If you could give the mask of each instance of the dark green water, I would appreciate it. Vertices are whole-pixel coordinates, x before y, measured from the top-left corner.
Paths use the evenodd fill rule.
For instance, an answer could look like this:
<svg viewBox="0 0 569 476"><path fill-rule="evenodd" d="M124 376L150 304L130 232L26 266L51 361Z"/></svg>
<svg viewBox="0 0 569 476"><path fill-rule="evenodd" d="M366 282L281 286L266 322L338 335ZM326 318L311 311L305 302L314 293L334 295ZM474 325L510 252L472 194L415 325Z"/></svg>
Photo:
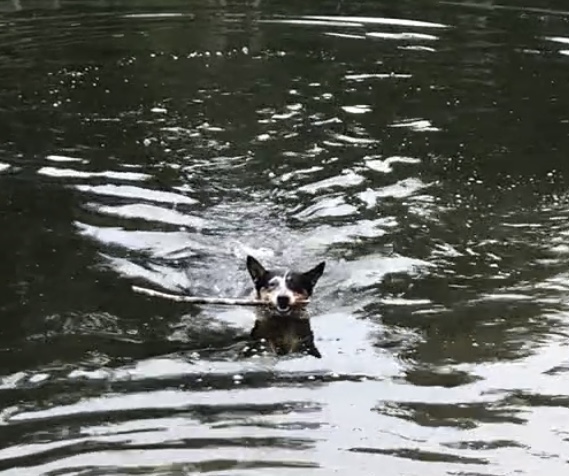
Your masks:
<svg viewBox="0 0 569 476"><path fill-rule="evenodd" d="M567 474L569 454L569 263L569 88L569 6L559 1L388 2L354 1L48 1L4 0L0 4L0 316L0 474L5 475L303 475L398 476ZM316 344L324 356L235 360L226 349L253 324L250 309L190 306L133 293L131 284L201 295L240 295L250 286L243 260L249 252L265 263L307 268L325 259L328 265L311 305Z"/></svg>

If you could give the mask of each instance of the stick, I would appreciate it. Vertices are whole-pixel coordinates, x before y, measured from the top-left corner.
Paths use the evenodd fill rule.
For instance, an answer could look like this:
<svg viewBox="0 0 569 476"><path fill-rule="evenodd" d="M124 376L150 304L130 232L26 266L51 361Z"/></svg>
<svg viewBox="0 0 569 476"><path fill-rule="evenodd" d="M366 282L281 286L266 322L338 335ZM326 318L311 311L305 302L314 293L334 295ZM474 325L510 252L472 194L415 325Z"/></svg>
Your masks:
<svg viewBox="0 0 569 476"><path fill-rule="evenodd" d="M258 306L267 305L267 302L252 299L213 297L203 297L187 296L165 293L154 290L133 285L132 289L137 292L155 297L159 297L180 302L199 304L212 304L231 305ZM298 304L304 305L308 303L308 301L303 301Z"/></svg>
<svg viewBox="0 0 569 476"><path fill-rule="evenodd" d="M151 296L164 298L176 301L197 304L213 304L236 305L243 305L254 306L267 304L265 302L256 300L233 298L211 297L203 297L187 296L165 293L150 289L136 286L132 286L132 289L137 292Z"/></svg>

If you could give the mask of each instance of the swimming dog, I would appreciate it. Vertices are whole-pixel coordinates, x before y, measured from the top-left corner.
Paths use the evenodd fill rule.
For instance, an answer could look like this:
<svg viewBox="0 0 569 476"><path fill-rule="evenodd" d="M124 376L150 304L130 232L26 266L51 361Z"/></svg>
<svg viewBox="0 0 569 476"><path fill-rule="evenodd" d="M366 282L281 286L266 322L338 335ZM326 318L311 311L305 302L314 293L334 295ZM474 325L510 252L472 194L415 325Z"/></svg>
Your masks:
<svg viewBox="0 0 569 476"><path fill-rule="evenodd" d="M305 308L306 301L311 297L315 286L325 270L325 261L306 272L290 271L266 270L261 263L251 256L247 256L246 266L254 284L253 297L268 304L258 309L255 324L250 334L251 343L248 347L247 356L267 348L279 355L284 355L294 353L305 353L321 359L321 355L315 344L308 313Z"/></svg>

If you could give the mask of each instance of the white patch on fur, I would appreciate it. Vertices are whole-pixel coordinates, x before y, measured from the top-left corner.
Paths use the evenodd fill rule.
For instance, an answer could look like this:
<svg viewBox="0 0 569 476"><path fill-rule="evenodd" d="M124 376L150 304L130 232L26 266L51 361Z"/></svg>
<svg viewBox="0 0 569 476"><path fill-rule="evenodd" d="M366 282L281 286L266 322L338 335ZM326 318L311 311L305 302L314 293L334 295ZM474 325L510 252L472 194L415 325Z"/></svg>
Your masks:
<svg viewBox="0 0 569 476"><path fill-rule="evenodd" d="M284 276L275 276L269 281L269 285L274 285L270 290L270 302L277 308L277 297L282 296L288 297L289 301L289 306L294 306L296 300L295 295L287 286L287 277L290 271L287 271Z"/></svg>

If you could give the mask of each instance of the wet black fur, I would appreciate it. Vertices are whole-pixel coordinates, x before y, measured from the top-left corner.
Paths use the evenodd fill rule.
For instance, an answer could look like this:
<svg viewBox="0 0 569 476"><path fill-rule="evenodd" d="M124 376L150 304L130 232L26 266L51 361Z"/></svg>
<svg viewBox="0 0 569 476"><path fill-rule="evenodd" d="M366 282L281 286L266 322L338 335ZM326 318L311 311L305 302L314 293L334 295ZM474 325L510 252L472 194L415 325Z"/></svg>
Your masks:
<svg viewBox="0 0 569 476"><path fill-rule="evenodd" d="M250 341L246 355L250 356L263 351L272 351L281 356L296 353L305 353L321 359L321 354L314 343L314 337L309 320L290 316L278 316L278 317L261 320L257 320L250 334Z"/></svg>

